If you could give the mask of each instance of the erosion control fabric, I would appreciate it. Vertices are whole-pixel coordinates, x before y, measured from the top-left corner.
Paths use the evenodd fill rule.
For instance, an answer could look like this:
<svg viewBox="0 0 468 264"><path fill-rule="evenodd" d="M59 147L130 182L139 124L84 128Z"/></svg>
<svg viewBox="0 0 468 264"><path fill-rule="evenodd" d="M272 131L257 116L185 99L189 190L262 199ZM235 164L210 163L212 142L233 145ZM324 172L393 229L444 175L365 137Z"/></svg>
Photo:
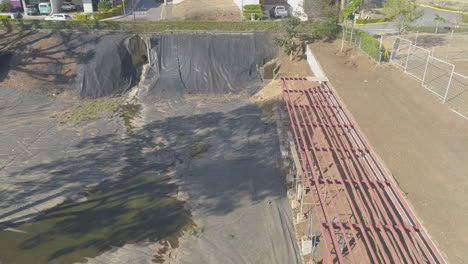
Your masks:
<svg viewBox="0 0 468 264"><path fill-rule="evenodd" d="M261 79L259 68L268 61L274 58L276 54L271 38L266 34L213 34L193 35L187 34L183 35L164 35L154 36L152 40L150 73L148 77L153 76L152 82L147 93L160 99L169 98L187 93L192 94L225 94L246 92L250 95L254 94L260 87Z"/></svg>
<svg viewBox="0 0 468 264"><path fill-rule="evenodd" d="M142 61L138 59L146 54L146 47L139 37L124 35L104 35L106 36L95 37L95 40L82 47L83 51L80 53L84 54L78 67L77 76L77 91L80 96L86 98L95 98L112 95L121 94L129 89L137 83L139 74L139 67Z"/></svg>

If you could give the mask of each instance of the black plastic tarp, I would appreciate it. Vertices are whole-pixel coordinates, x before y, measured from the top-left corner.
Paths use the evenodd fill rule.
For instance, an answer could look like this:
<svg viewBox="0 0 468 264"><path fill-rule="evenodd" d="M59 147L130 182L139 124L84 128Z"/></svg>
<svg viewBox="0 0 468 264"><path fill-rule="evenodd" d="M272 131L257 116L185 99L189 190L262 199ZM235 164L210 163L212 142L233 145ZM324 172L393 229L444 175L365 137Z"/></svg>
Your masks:
<svg viewBox="0 0 468 264"><path fill-rule="evenodd" d="M225 94L247 92L250 96L260 89L261 79L259 68L276 56L276 51L269 34L185 34L161 35L153 37L152 42L151 56L152 62L151 68L153 79L147 94L162 98L173 97L184 93L197 94Z"/></svg>

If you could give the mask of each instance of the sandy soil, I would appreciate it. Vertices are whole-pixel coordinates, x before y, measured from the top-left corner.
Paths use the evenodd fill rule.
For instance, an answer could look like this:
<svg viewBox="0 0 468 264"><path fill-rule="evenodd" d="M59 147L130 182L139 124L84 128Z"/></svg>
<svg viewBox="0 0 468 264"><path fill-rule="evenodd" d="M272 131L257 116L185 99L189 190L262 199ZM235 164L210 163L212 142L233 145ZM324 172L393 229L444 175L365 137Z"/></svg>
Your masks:
<svg viewBox="0 0 468 264"><path fill-rule="evenodd" d="M328 77L355 118L375 150L381 157L414 208L416 213L431 236L446 256L449 263L465 263L468 253L465 249L468 245L468 229L466 222L468 207L466 202L468 196L466 192L467 184L466 178L468 169L468 154L466 150L468 146L468 122L455 114L435 96L420 87L419 83L392 66L378 66L365 57L348 50L343 53L339 52L340 43L315 43L310 47L322 65Z"/></svg>
<svg viewBox="0 0 468 264"><path fill-rule="evenodd" d="M449 62L455 65L455 72L456 72L463 75L468 76L468 60L462 61L464 60L453 60Z"/></svg>
<svg viewBox="0 0 468 264"><path fill-rule="evenodd" d="M14 33L1 33L0 51L8 52L14 49L15 55L0 63L0 85L21 90L41 89L49 94L60 94L65 97L74 97L71 93L63 88L68 85L68 82L75 77L78 58L70 55L68 50L63 46L64 42L51 33L12 32Z"/></svg>
<svg viewBox="0 0 468 264"><path fill-rule="evenodd" d="M181 20L213 20L232 21L236 21L240 20L240 11L239 9L232 0L186 0L179 4L173 5L169 5L164 9L165 14L164 15L166 19Z"/></svg>
<svg viewBox="0 0 468 264"><path fill-rule="evenodd" d="M274 80L267 84L258 92L254 96L249 99L259 106L266 115L264 116L270 120L274 120L276 113L276 101L282 93L282 89L281 84L279 80ZM301 54L291 61L289 56L280 51L279 53L279 57L277 62L280 67L278 73L279 76L288 77L301 77L305 76L309 77L314 76L307 62L301 55Z"/></svg>

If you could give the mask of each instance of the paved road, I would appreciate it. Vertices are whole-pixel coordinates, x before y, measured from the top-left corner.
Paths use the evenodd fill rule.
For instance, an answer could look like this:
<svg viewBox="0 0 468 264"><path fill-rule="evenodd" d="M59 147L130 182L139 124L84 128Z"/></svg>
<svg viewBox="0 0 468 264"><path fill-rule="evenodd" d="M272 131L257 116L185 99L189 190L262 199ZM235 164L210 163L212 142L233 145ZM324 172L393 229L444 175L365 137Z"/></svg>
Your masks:
<svg viewBox="0 0 468 264"><path fill-rule="evenodd" d="M459 19L461 15L456 13L437 10L429 8L419 6L418 9L423 11L423 16L413 22L411 26L437 26L437 21L433 20L437 14L444 18L447 22L442 22L438 25L441 27L455 27L459 26L448 21ZM391 23L373 25L355 26L353 27L372 33L396 33L398 32L395 26Z"/></svg>
<svg viewBox="0 0 468 264"><path fill-rule="evenodd" d="M440 22L439 26L448 27L453 27L456 25L454 24L449 22L452 20L456 20L461 18L461 14L459 14L451 12L442 11L429 8L427 8L419 6L418 9L424 12L422 17L414 21L413 24L415 26L437 26L437 22L433 19L438 15L444 18L447 21L444 23Z"/></svg>
<svg viewBox="0 0 468 264"><path fill-rule="evenodd" d="M133 5L132 0L129 0L126 6L128 16L122 17L114 20L119 21L134 21L132 20L141 21L156 21L160 20L163 3L157 0L136 0L136 5L135 12L133 12Z"/></svg>

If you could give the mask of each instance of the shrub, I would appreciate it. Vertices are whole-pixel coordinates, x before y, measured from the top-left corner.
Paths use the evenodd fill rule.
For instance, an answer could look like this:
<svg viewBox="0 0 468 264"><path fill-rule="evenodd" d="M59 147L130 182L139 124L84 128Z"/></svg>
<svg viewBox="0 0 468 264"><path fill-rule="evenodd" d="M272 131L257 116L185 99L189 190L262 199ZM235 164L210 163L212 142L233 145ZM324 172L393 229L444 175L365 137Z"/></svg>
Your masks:
<svg viewBox="0 0 468 264"><path fill-rule="evenodd" d="M0 15L0 20L3 19L9 19L12 18L8 15Z"/></svg>
<svg viewBox="0 0 468 264"><path fill-rule="evenodd" d="M101 13L97 13L93 15L94 20L99 20L116 16L120 15L123 11L123 6L119 5L114 8L111 9L106 12Z"/></svg>
<svg viewBox="0 0 468 264"><path fill-rule="evenodd" d="M468 14L463 14L462 19L463 22L467 22L468 24Z"/></svg>
<svg viewBox="0 0 468 264"><path fill-rule="evenodd" d="M91 15L87 13L78 13L76 16L76 20L79 21L86 21L90 20Z"/></svg>
<svg viewBox="0 0 468 264"><path fill-rule="evenodd" d="M251 4L247 5L244 5L244 11L251 10L253 10L258 11L256 10L261 10L261 5L259 4Z"/></svg>
<svg viewBox="0 0 468 264"><path fill-rule="evenodd" d="M191 154L191 156L192 158L197 156L205 152L207 152L210 146L207 144L203 142L198 139L192 147Z"/></svg>
<svg viewBox="0 0 468 264"><path fill-rule="evenodd" d="M7 1L4 0L4 1L0 3L0 12L5 12L10 10L10 3L11 2Z"/></svg>
<svg viewBox="0 0 468 264"><path fill-rule="evenodd" d="M251 15L254 14L255 14L256 19L262 20L263 18L263 12L260 4L250 4L248 5L244 5L244 11L243 9L244 16L246 20L251 20Z"/></svg>
<svg viewBox="0 0 468 264"><path fill-rule="evenodd" d="M255 14L256 18L256 19L261 20L263 20L263 13L261 12L248 12L250 13L244 12L244 16L246 20L251 20L251 15L253 14Z"/></svg>
<svg viewBox="0 0 468 264"><path fill-rule="evenodd" d="M360 46L362 50L375 60L378 61L380 57L382 60L386 60L386 54L388 54L384 46L380 47L380 41L375 38L368 33L364 31L355 29L353 29L354 35L360 37ZM344 27L342 27L344 28L342 29L348 31L352 29Z"/></svg>
<svg viewBox="0 0 468 264"><path fill-rule="evenodd" d="M367 24L372 23L387 22L391 20L392 19L388 17L384 17L384 18L365 19L357 19L355 23L358 24Z"/></svg>
<svg viewBox="0 0 468 264"><path fill-rule="evenodd" d="M112 7L112 3L109 1L103 1L98 3L98 10L101 12L105 12L109 11Z"/></svg>

